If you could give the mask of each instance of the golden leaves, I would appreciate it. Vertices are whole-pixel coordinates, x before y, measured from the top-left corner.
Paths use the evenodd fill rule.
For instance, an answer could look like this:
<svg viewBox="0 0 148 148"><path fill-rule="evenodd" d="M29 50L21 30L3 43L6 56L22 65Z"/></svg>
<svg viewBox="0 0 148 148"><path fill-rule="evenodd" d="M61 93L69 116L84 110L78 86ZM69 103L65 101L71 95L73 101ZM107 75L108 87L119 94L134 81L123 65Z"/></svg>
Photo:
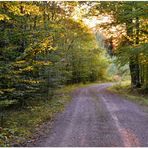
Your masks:
<svg viewBox="0 0 148 148"><path fill-rule="evenodd" d="M24 14L33 15L40 15L41 13L38 6L34 5L29 4L31 5L29 5L24 3L22 5L24 10Z"/></svg>
<svg viewBox="0 0 148 148"><path fill-rule="evenodd" d="M11 18L9 17L5 14L0 14L0 21L3 20L9 20Z"/></svg>
<svg viewBox="0 0 148 148"><path fill-rule="evenodd" d="M145 53L140 53L139 56L139 62L142 64L148 64L148 59L147 55L143 54Z"/></svg>

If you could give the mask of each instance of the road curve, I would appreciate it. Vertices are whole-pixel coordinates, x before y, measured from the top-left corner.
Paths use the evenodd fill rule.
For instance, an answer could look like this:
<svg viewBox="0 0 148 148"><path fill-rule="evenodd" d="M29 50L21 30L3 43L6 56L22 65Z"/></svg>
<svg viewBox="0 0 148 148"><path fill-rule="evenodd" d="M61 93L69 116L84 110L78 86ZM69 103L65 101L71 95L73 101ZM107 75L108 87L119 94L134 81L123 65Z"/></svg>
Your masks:
<svg viewBox="0 0 148 148"><path fill-rule="evenodd" d="M94 85L84 88L80 88L73 92L72 96L73 98L71 102L66 108L64 112L58 115L54 122L53 126L50 133L43 138L43 137L40 138L34 143L30 146L34 146L45 147L43 146L52 147L54 146L59 147L70 147L68 146L75 147L106 147L110 146L114 147L126 146L130 147L133 146L139 147L143 146L148 147L148 113L143 111L142 107L139 106L131 102L126 100L122 97L116 94L109 92L106 88L112 85L111 83L105 83L103 84Z"/></svg>

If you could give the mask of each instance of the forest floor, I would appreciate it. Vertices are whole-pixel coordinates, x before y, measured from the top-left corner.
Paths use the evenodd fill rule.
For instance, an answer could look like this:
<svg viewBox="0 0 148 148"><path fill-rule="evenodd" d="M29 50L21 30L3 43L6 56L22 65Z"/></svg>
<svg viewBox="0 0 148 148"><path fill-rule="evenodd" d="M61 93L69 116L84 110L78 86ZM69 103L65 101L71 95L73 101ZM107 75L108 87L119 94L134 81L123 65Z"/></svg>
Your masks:
<svg viewBox="0 0 148 148"><path fill-rule="evenodd" d="M131 83L128 79L127 81L123 81L114 85L113 86L108 88L109 91L110 89L110 91L121 95L127 99L140 105L148 107L148 94L147 90L145 90L141 88L136 89L132 89L130 83Z"/></svg>
<svg viewBox="0 0 148 148"><path fill-rule="evenodd" d="M84 86L83 84L74 84L76 85L71 85L65 86L56 90L52 98L47 99L47 95L45 93L40 96L35 96L32 100L28 100L28 105L22 108L15 107L13 108L9 108L4 110L3 113L5 113L3 122L4 124L3 128L0 127L0 146L19 146L23 144L21 143L28 143L33 141L35 137L43 135L47 132L47 134L50 130L50 127L57 113L62 112L65 108L65 107L71 100L70 93L77 88Z"/></svg>
<svg viewBox="0 0 148 148"><path fill-rule="evenodd" d="M108 90L107 88L113 84L111 83L105 83L103 84L96 84L82 88L75 89L72 94L72 100L68 106L67 106L63 112L58 114L53 123L50 130L41 136L31 142L26 144L25 146L65 146L63 147L72 146L85 146L89 147L94 146L101 146L99 147L108 146L148 146L148 113L145 107L136 104L128 100L124 97ZM48 127L48 123L43 129L43 131L47 131Z"/></svg>

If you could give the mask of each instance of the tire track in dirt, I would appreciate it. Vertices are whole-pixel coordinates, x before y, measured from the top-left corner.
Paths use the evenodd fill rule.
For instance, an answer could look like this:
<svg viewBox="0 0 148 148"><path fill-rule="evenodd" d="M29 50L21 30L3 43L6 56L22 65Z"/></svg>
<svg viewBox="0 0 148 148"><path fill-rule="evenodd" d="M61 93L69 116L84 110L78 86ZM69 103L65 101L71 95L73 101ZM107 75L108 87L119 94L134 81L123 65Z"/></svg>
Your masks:
<svg viewBox="0 0 148 148"><path fill-rule="evenodd" d="M143 111L141 107L131 102L126 100L122 97L116 94L109 92L106 88L112 85L112 83L106 83L102 84L94 85L87 87L78 89L74 91L72 96L73 98L70 104L66 107L64 112L58 115L54 122L52 127L50 133L45 136L47 137L40 137L36 142L27 146L60 146L69 147L67 146L76 147L80 147L84 146L89 147L104 147L111 146L115 147L116 146L120 147L121 146L148 146L148 114Z"/></svg>

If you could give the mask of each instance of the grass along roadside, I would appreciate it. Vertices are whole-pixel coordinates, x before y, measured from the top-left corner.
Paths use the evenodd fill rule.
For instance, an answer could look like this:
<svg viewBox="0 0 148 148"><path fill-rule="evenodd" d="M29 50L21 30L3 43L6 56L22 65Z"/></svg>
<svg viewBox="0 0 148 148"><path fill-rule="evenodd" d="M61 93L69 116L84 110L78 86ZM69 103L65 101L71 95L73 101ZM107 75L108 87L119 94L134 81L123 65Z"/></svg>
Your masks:
<svg viewBox="0 0 148 148"><path fill-rule="evenodd" d="M0 146L14 146L20 143L23 143L31 138L36 131L38 128L39 130L40 125L47 121L50 121L55 117L56 113L60 112L64 109L66 104L71 100L70 93L71 92L76 88L84 86L84 84L78 84L76 85L72 85L66 86L57 90L53 98L46 100L43 95L42 98L38 99L30 104L27 108L20 110L8 110L5 114L5 125L2 129L0 126Z"/></svg>
<svg viewBox="0 0 148 148"><path fill-rule="evenodd" d="M138 90L138 89L135 90L131 89L130 85L130 81L124 81L122 82L121 82L112 86L108 88L109 91L119 94L126 97L127 99L139 104L144 106L148 106L148 94L145 93L141 91L141 89Z"/></svg>
<svg viewBox="0 0 148 148"><path fill-rule="evenodd" d="M0 128L0 146L19 146L20 143L26 143L26 141L30 141L34 135L35 134L40 130L40 128L44 123L52 121L57 113L62 111L71 99L70 94L72 91L78 88L82 87L86 87L93 84L98 84L102 82L94 82L96 83L77 84L65 86L64 87L57 90L56 91L54 97L51 99L46 100L46 96L42 96L42 98L36 99L26 108L21 110L8 110L5 115L5 124L4 128ZM48 128L50 131L50 124Z"/></svg>

